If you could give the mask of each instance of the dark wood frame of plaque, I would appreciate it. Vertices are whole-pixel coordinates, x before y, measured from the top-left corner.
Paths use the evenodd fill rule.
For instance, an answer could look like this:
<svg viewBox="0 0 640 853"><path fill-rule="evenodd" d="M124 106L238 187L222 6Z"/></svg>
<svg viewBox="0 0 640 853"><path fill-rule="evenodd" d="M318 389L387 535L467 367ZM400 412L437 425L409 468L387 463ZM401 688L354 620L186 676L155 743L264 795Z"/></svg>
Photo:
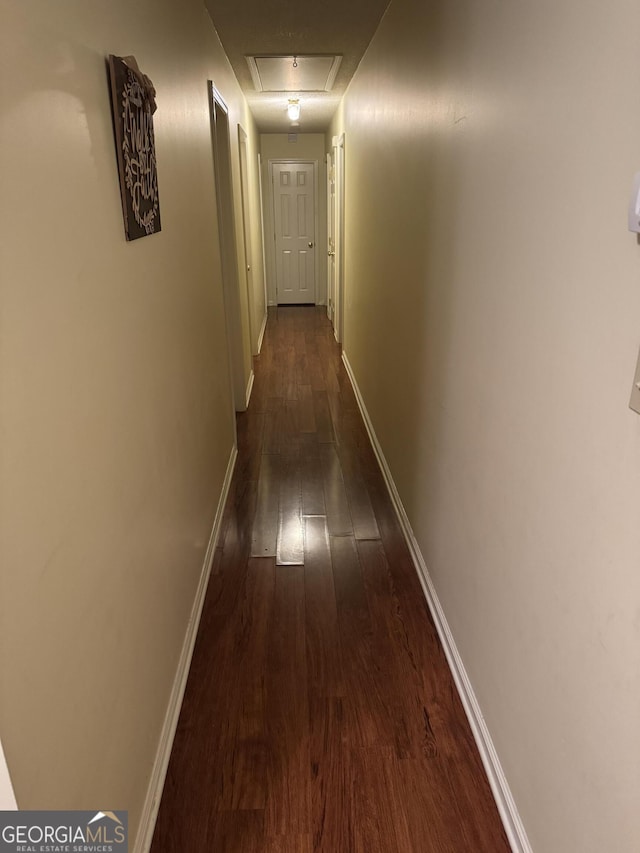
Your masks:
<svg viewBox="0 0 640 853"><path fill-rule="evenodd" d="M155 146L152 113L144 90L137 76L119 56L109 55L108 60L112 112L126 239L130 241L161 231Z"/></svg>

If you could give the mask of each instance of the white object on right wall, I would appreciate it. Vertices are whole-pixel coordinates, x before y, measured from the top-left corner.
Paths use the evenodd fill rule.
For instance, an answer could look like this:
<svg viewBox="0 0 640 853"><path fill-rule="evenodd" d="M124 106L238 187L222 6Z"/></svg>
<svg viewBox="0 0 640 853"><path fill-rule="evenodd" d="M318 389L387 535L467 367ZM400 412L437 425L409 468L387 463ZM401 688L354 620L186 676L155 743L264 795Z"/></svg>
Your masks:
<svg viewBox="0 0 640 853"><path fill-rule="evenodd" d="M0 744L0 810L17 810L17 805L10 778L1 743Z"/></svg>
<svg viewBox="0 0 640 853"><path fill-rule="evenodd" d="M640 171L634 175L632 192L628 212L628 230L636 233L640 233Z"/></svg>
<svg viewBox="0 0 640 853"><path fill-rule="evenodd" d="M633 382L629 406L632 410L640 414L640 355L639 355Z"/></svg>

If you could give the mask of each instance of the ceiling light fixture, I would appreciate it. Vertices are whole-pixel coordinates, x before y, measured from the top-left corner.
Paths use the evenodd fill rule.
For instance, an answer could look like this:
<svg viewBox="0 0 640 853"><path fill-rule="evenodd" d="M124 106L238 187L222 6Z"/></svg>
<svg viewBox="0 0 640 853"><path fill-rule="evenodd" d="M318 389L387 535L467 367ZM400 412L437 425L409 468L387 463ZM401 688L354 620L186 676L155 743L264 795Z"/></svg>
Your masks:
<svg viewBox="0 0 640 853"><path fill-rule="evenodd" d="M289 99L287 109L288 116L291 121L294 122L298 121L300 116L300 105L298 99Z"/></svg>

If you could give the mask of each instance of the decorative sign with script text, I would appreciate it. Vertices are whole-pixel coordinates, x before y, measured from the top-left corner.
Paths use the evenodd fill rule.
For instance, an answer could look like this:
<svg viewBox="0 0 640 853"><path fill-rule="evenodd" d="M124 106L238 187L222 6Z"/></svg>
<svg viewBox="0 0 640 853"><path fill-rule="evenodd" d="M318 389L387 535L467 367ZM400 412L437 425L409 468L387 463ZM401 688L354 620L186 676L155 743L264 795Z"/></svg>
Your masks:
<svg viewBox="0 0 640 853"><path fill-rule="evenodd" d="M158 190L157 169L153 123L153 113L155 109L155 91L149 79L140 72L134 57L121 57L110 55L108 61L111 90L113 118L125 229L127 240L132 240L161 231Z"/></svg>

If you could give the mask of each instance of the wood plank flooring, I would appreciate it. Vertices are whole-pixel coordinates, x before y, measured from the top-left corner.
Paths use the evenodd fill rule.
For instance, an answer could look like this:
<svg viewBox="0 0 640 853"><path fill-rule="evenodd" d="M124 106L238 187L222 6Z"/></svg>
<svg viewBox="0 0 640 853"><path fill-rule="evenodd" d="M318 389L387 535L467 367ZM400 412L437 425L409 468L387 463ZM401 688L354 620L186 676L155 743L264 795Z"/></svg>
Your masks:
<svg viewBox="0 0 640 853"><path fill-rule="evenodd" d="M271 309L249 411L238 417L238 457L155 832L152 853L505 853L509 847L469 728L412 563L323 308Z"/></svg>

